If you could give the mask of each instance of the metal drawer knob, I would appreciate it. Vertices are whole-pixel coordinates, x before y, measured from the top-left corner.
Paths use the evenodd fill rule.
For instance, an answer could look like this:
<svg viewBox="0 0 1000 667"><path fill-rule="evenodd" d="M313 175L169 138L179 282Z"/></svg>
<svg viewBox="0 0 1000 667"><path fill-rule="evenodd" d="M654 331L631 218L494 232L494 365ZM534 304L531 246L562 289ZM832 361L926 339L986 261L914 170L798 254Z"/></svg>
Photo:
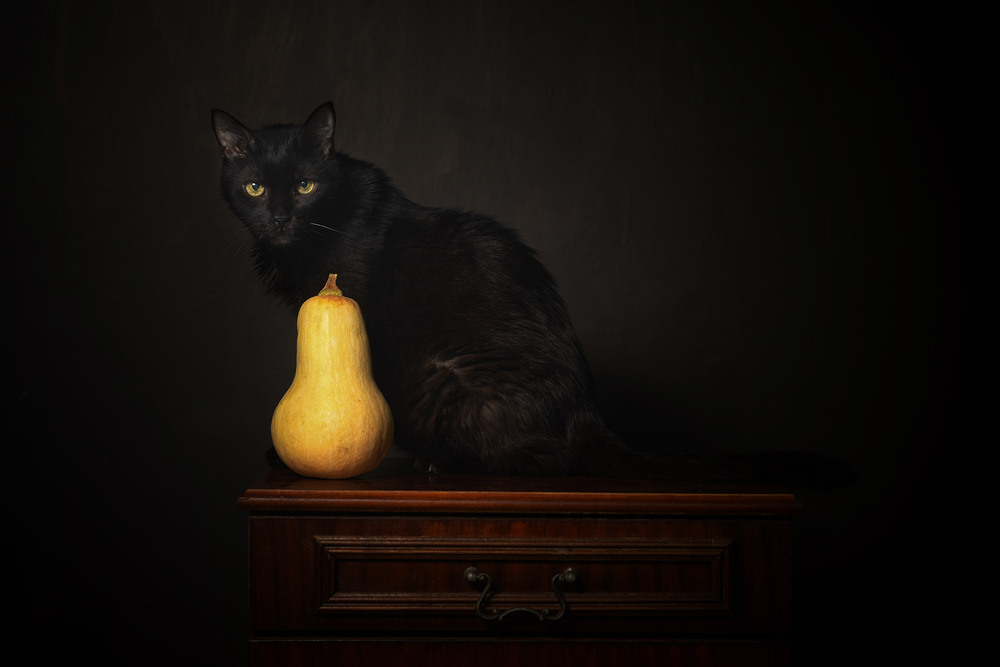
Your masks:
<svg viewBox="0 0 1000 667"><path fill-rule="evenodd" d="M464 573L465 579L472 585L485 583L476 605L476 613L485 620L501 620L511 614L523 612L530 614L541 620L557 620L563 617L567 610L567 604L559 587L564 584L573 584L577 579L577 573L573 568L568 568L552 577L550 586L560 605L559 611L553 613L548 607L539 610L528 607L515 607L502 611L495 609L485 610L484 605L491 591L492 579L486 574L481 572L475 567L468 567Z"/></svg>

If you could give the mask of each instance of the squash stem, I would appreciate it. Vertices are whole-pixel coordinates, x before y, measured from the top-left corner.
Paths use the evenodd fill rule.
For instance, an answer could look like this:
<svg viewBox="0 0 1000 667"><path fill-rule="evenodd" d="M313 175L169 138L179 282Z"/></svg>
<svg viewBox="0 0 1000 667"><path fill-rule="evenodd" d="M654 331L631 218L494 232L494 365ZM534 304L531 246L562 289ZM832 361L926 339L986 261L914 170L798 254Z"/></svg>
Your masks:
<svg viewBox="0 0 1000 667"><path fill-rule="evenodd" d="M342 291L337 286L336 282L337 274L330 274L325 285L318 295L321 296L342 296Z"/></svg>

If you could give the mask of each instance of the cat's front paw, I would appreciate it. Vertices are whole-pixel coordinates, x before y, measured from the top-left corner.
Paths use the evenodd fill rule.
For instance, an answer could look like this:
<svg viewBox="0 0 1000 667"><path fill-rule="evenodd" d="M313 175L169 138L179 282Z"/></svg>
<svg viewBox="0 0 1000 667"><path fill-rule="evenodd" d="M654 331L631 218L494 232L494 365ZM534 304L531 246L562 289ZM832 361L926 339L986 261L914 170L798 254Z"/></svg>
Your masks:
<svg viewBox="0 0 1000 667"><path fill-rule="evenodd" d="M443 472L434 462L424 460L419 458L414 460L413 465L414 472L424 474L437 474Z"/></svg>

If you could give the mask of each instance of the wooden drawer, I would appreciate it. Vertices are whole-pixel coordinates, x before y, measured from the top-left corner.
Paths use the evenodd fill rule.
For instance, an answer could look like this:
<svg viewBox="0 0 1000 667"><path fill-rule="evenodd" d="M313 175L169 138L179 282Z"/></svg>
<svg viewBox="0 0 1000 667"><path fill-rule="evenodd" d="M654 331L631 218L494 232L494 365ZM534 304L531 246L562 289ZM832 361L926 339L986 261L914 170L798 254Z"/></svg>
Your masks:
<svg viewBox="0 0 1000 667"><path fill-rule="evenodd" d="M501 613L506 621L511 609L521 608L526 620L551 620L564 610L578 618L688 613L692 611L730 615L731 542L727 540L601 539L592 540L512 538L457 538L452 540L400 537L382 538L318 536L314 546L319 555L315 580L319 587L317 614L417 614L447 617L450 626L456 617L486 616L486 621Z"/></svg>
<svg viewBox="0 0 1000 667"><path fill-rule="evenodd" d="M394 520L346 517L338 520L270 517L251 521L251 584L254 627L260 630L390 630L479 631L486 626L476 609L484 582L469 583L464 572L472 566L491 578L490 593L482 610L521 608L560 610L561 606L550 586L552 577L572 567L577 580L559 587L569 611L560 623L587 632L782 632L787 629L788 577L779 573L765 589L750 584L763 574L746 571L763 546L737 524L690 525L682 522L584 521L549 520L537 534L506 535L511 526L503 520L474 519ZM540 625L530 612L503 617L506 624ZM771 546L788 538L773 524L765 536ZM788 568L789 562L771 562L770 568ZM602 537L579 538L581 531ZM455 537L433 537L442 531Z"/></svg>
<svg viewBox="0 0 1000 667"><path fill-rule="evenodd" d="M711 645L722 654L783 653L790 625L791 517L798 505L789 494L670 491L628 485L628 492L574 488L583 482L536 482L550 487L482 490L480 485L505 484L494 480L451 480L449 489L421 490L414 479L363 483L289 479L246 494L240 503L251 512L249 524L250 621L254 655L291 655L302 651L341 656L371 642L367 656L412 644L413 650L469 651L482 664L478 642L505 641L503 651L489 653L492 659L524 642L523 650L557 641L562 652L576 645L582 656L606 650L629 651L684 654L683 645Z"/></svg>

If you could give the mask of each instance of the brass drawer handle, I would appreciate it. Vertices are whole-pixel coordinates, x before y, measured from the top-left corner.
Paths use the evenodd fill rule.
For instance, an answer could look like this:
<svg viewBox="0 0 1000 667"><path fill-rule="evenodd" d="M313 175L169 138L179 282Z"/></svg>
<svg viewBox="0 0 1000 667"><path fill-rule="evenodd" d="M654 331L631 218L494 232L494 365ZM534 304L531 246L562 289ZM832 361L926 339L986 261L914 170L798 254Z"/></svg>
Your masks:
<svg viewBox="0 0 1000 667"><path fill-rule="evenodd" d="M563 617L567 610L567 604L559 586L563 584L573 584L577 579L577 573L573 568L568 568L552 577L550 586L560 605L560 609L554 614L548 607L538 610L528 607L516 607L501 611L497 609L485 610L484 605L486 600L489 595L492 584L491 578L486 574L481 572L475 567L468 567L464 573L465 579L472 585L485 582L485 586L476 604L476 613L485 620L500 620L513 613L525 612L535 616L540 620L557 620Z"/></svg>

